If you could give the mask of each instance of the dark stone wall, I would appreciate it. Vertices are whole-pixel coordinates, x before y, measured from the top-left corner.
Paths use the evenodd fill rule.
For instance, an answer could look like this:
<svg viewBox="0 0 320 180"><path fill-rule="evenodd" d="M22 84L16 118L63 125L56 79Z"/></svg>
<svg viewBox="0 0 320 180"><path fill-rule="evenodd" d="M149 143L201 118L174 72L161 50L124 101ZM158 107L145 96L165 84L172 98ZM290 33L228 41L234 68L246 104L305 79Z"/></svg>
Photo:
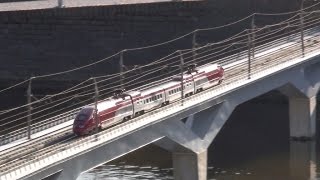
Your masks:
<svg viewBox="0 0 320 180"><path fill-rule="evenodd" d="M123 49L144 46L162 42L182 35L195 29L221 25L246 16L254 12L281 12L295 10L299 6L297 2L292 0L236 0L210 0L199 2L177 2L149 4L112 6L56 9L10 12L0 12L0 82L2 88L29 77L62 71L88 64L109 56ZM124 60L126 65L145 64L173 52L177 49L191 48L191 36L173 43L167 45L142 51L131 52L124 55ZM48 80L65 82L82 80L95 75L100 75L117 72L119 56L107 61L88 68L61 76L56 76ZM197 40L200 44L210 41L217 41L249 27L250 22L243 22L237 25L220 30L201 33ZM260 19L261 23L272 21L277 19Z"/></svg>

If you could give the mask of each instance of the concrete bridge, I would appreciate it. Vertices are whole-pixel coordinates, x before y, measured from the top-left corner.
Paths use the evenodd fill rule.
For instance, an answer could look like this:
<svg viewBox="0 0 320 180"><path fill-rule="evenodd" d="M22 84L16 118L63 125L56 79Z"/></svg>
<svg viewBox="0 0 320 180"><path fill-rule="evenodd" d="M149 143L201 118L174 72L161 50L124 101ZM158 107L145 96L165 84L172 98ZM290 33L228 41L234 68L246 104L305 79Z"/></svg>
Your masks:
<svg viewBox="0 0 320 180"><path fill-rule="evenodd" d="M96 134L81 138L70 135L73 119L79 109L75 109L33 125L31 133L31 139L26 139L26 127L0 137L2 146L0 146L0 180L23 179L76 179L81 173L152 143L173 153L174 178L178 180L205 180L207 176L207 150L228 119L235 108L239 105L271 90L278 90L289 98L290 136L293 140L313 140L316 132L315 126L316 122L315 118L316 96L319 90L320 82L320 27L313 25L312 28L277 39L258 46L254 50L254 56L250 49L217 60L213 58L214 62L219 62L225 68L225 80L222 84L184 99L130 120ZM87 2L72 0L49 0L47 1L25 2L16 2L28 9L41 8L84 6L92 6ZM13 10L8 4L1 3L2 9ZM109 1L103 3L113 4L127 1ZM52 137L60 137L60 141L50 142ZM102 2L94 1L89 1L95 5ZM36 8L33 3L38 3ZM129 1L135 3L139 1ZM24 3L29 3L26 7ZM306 154L311 153L307 150Z"/></svg>
<svg viewBox="0 0 320 180"><path fill-rule="evenodd" d="M251 70L248 75L248 50L237 55L233 55L223 58L225 71L225 81L220 85L208 90L189 97L181 101L172 103L166 106L113 127L94 135L82 138L72 138L64 142L57 142L56 145L43 148L38 148L40 140L35 137L35 141L29 141L20 146L16 145L12 147L3 149L0 153L1 157L9 157L11 152L18 153L34 147L32 154L20 159L2 163L0 180L19 179L76 179L80 173L117 158L151 143L153 143L173 153L174 178L178 180L205 180L207 176L207 149L237 106L253 98L272 90L278 90L289 98L290 137L295 140L312 140L315 136L315 117L316 97L320 84L320 53L319 48L320 32L318 26L304 31L305 38L303 54L301 48L300 33L290 35L257 47L254 59L250 62ZM53 135L49 133L41 137L41 140ZM70 126L64 126L70 131ZM73 111L70 115L74 115Z"/></svg>

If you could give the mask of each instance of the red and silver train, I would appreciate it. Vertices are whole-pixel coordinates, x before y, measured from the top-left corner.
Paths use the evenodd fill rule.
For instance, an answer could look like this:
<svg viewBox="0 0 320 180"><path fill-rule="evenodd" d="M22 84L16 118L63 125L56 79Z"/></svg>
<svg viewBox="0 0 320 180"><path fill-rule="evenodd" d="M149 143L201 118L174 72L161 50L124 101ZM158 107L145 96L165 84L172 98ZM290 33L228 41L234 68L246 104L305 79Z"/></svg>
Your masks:
<svg viewBox="0 0 320 180"><path fill-rule="evenodd" d="M224 69L217 64L209 64L195 69L195 65L182 75L184 76L179 75L173 76L171 80L167 82L141 90L130 91L121 93L117 93L112 97L98 102L97 107L97 119L94 118L95 114L95 109L94 105L84 107L77 115L74 121L73 128L73 132L78 136L88 134L96 129L96 121L98 124L97 128L103 129L118 123L140 115L152 110L168 104L171 102L181 99L181 77L183 77L183 95L186 97L219 84L222 82L224 75Z"/></svg>

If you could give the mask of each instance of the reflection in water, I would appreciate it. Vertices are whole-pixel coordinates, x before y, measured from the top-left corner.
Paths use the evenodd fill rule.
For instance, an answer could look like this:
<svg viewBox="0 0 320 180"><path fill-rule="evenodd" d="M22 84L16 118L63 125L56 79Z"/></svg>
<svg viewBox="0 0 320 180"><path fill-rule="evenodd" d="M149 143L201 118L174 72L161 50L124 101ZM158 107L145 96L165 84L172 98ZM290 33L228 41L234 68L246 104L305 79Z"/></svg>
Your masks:
<svg viewBox="0 0 320 180"><path fill-rule="evenodd" d="M316 143L314 142L297 142L293 141L291 142L290 143L290 171L291 179L298 179L296 180L303 179L316 179Z"/></svg>
<svg viewBox="0 0 320 180"><path fill-rule="evenodd" d="M311 180L320 179L319 172L317 172L317 165L319 166L319 162L317 164L316 155L320 153L316 151L316 142L300 142L292 141L289 145L289 151L284 153L279 151L277 152L273 152L267 156L256 156L252 159L247 161L237 162L237 158L233 158L232 156L224 156L225 162L223 163L215 162L217 166L208 166L208 179L211 180L227 179L246 180L288 180L286 179L295 180ZM146 163L139 161L127 162L122 161L118 162L114 162L111 164L105 164L81 175L77 180L155 180L153 179L164 180L173 179L173 170L170 164L166 164L167 167L159 166L155 163L150 161ZM160 150L152 149L153 155L157 155L159 161L161 161L161 157L169 156ZM142 157L144 153L143 152L139 155L135 154L134 156ZM137 165L128 165L132 163ZM258 147L256 149L261 152Z"/></svg>
<svg viewBox="0 0 320 180"><path fill-rule="evenodd" d="M109 164L101 166L89 172L83 173L77 180L143 180L141 179L148 180L168 180L173 179L172 168L163 168L148 166L123 165L122 166L122 162L117 164ZM227 177L233 177L237 176L240 179L248 179L252 173L245 170L230 169L226 170L220 168L208 167L208 179L213 180L220 177L226 178Z"/></svg>
<svg viewBox="0 0 320 180"><path fill-rule="evenodd" d="M291 180L320 179L319 165L320 161L316 159L320 154L317 147L319 143L313 142L295 142L289 140L289 131L288 106L286 102L263 102L259 101L244 104L237 108L210 147L208 151L208 179L214 180ZM146 150L138 150L138 152L122 157L119 161L114 161L94 169L81 175L77 180L139 180L143 179L148 180L162 180L173 179L171 156L169 152L164 152L163 150L152 145L151 150L149 145Z"/></svg>
<svg viewBox="0 0 320 180"><path fill-rule="evenodd" d="M146 166L142 166L128 165L121 162L117 164L108 164L101 166L97 168L92 171L82 174L78 179L79 180L93 180L97 179L110 180L139 180L143 179L148 180L155 180L153 179L164 180L173 179L172 172L172 168L165 168L161 169L158 167Z"/></svg>

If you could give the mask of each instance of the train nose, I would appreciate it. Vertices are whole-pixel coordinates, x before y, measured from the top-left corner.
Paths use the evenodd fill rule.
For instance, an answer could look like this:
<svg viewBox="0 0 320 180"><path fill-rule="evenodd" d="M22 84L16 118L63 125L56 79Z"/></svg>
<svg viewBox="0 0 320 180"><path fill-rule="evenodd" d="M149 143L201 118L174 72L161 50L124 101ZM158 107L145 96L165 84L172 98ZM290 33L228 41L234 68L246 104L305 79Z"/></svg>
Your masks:
<svg viewBox="0 0 320 180"><path fill-rule="evenodd" d="M86 125L82 124L77 123L79 124L74 124L73 128L76 129L81 129L85 127L85 126Z"/></svg>
<svg viewBox="0 0 320 180"><path fill-rule="evenodd" d="M80 122L75 122L73 126L75 128L84 128L85 124Z"/></svg>

